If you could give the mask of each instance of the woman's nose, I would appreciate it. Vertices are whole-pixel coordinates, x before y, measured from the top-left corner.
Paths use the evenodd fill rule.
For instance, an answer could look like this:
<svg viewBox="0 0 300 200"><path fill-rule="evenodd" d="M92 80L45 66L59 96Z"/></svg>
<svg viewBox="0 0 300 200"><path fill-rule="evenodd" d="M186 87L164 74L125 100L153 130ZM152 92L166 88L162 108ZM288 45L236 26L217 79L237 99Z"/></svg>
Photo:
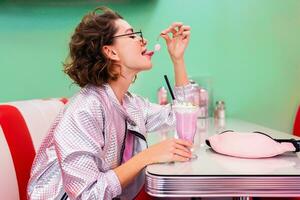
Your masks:
<svg viewBox="0 0 300 200"><path fill-rule="evenodd" d="M143 38L140 39L142 40L140 40L143 46L147 45L148 42L147 39Z"/></svg>

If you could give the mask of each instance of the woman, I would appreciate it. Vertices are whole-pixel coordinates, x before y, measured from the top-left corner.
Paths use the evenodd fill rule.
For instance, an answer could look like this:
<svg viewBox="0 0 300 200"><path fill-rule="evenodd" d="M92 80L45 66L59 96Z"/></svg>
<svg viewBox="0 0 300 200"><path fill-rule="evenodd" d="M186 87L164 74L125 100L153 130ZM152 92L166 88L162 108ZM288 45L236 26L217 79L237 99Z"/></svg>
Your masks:
<svg viewBox="0 0 300 200"><path fill-rule="evenodd" d="M174 126L175 118L170 105L162 106L153 104L142 98L128 92L128 88L139 72L151 69L152 65L151 60L153 52L146 49L147 41L142 36L142 32L134 32L132 27L118 14L107 8L102 7L89 14L85 16L75 30L70 43L70 59L65 65L65 71L81 89L69 102L57 118L43 142L34 161L28 186L28 199L91 199L111 199L117 197L123 199L133 199L144 184L144 167L150 164L177 161L188 161L191 157L190 149L192 144L186 141L178 139L167 140L148 148L145 137L147 132L151 132L167 126ZM174 68L176 85L175 91L177 99L188 98L191 88L187 78L183 56L190 37L190 27L179 23L174 23L160 34L165 39ZM99 9L103 11L102 15L95 12Z"/></svg>

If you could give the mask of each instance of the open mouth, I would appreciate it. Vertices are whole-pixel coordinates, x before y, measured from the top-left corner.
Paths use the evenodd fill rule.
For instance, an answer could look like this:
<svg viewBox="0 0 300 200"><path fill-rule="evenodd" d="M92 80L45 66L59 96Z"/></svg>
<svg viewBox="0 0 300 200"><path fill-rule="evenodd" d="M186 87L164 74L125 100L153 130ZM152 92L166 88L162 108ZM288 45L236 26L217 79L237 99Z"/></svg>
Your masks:
<svg viewBox="0 0 300 200"><path fill-rule="evenodd" d="M147 51L147 49L143 50L141 54L144 55Z"/></svg>
<svg viewBox="0 0 300 200"><path fill-rule="evenodd" d="M154 53L154 51L147 51L147 49L144 50L144 52L143 50L141 54L144 56L150 56L151 57Z"/></svg>

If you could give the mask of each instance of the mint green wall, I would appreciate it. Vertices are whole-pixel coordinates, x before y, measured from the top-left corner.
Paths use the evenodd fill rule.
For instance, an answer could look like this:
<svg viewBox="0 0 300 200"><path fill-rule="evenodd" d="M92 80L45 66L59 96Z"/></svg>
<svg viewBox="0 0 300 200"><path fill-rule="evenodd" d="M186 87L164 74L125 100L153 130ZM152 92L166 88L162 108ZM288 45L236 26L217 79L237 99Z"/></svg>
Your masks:
<svg viewBox="0 0 300 200"><path fill-rule="evenodd" d="M98 5L107 5L121 13L136 29L141 28L149 42L149 48L153 47L159 32L174 21L181 21L192 26L192 34L190 44L186 54L186 59L189 75L199 81L201 76L209 79L215 100L223 99L226 103L228 116L244 119L284 131L291 132L294 115L300 98L300 0L294 0L193 0L127 0L102 3L91 3L85 4L78 1L47 1L7 1L1 0L0 8L0 102L25 99L70 96L79 89L70 85L70 81L62 72L62 63L67 55L69 38L75 26L84 14ZM152 71L140 74L136 82L131 89L135 92L148 97L151 101L156 101L156 89L163 84L163 74L168 74L172 81L172 67L166 49L164 48L153 57L154 66Z"/></svg>

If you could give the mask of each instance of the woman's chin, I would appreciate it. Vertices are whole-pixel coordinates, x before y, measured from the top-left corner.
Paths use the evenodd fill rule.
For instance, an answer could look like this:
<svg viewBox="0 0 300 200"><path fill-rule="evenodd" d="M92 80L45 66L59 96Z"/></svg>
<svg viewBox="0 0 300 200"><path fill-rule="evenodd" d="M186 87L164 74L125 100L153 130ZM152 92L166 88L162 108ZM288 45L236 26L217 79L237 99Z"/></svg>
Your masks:
<svg viewBox="0 0 300 200"><path fill-rule="evenodd" d="M146 71L151 69L152 67L152 63L151 63L144 65L142 68L143 71Z"/></svg>
<svg viewBox="0 0 300 200"><path fill-rule="evenodd" d="M151 65L147 67L148 68L144 70L148 70L152 69L152 63Z"/></svg>

